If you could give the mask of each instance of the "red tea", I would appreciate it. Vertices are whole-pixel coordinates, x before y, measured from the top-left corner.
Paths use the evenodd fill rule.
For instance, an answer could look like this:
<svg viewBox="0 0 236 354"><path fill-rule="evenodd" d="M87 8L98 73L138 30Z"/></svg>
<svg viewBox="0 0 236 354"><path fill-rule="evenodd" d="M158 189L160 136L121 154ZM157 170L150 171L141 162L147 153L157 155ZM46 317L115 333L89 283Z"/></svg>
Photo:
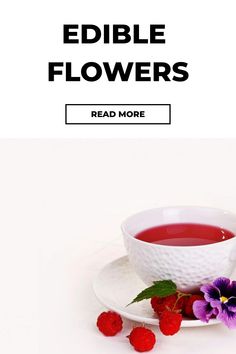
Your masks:
<svg viewBox="0 0 236 354"><path fill-rule="evenodd" d="M210 244L219 242L231 239L235 235L230 231L216 226L200 224L188 223L177 223L175 224L170 224L158 226L153 227L142 231L138 233L135 237L140 240L147 242L152 243L163 245L176 246L196 246Z"/></svg>

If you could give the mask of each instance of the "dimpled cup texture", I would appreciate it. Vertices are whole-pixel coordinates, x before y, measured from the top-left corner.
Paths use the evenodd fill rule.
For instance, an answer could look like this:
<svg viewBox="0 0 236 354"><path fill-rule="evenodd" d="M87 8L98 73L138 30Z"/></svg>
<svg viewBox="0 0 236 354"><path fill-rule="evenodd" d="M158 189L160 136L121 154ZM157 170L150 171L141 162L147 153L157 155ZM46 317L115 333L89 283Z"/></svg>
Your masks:
<svg viewBox="0 0 236 354"><path fill-rule="evenodd" d="M134 215L127 219L122 225L125 246L128 254L129 260L135 271L139 276L147 285L151 285L154 281L166 279L170 279L175 282L179 290L186 291L197 291L202 284L212 281L219 276L225 276L229 277L233 271L236 264L236 237L220 242L206 245L196 246L169 246L150 243L136 239L135 235L141 231L154 226L163 225L174 223L198 223L219 226L231 231L236 235L236 215L230 212L225 211L213 208L197 207L169 207L149 210Z"/></svg>

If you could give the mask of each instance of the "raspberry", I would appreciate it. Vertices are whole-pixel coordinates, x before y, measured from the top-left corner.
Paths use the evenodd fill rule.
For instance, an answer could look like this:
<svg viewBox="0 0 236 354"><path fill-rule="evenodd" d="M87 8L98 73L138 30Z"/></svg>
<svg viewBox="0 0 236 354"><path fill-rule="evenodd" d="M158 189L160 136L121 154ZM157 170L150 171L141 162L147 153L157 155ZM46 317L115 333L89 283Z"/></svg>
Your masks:
<svg viewBox="0 0 236 354"><path fill-rule="evenodd" d="M100 332L101 332L106 336L113 336L115 335L122 330L123 324L123 323L122 319L120 315L114 312L110 311L106 312L104 312L99 315L97 319L97 326Z"/></svg>
<svg viewBox="0 0 236 354"><path fill-rule="evenodd" d="M178 299L177 294L176 294L165 297L161 298L156 296L151 299L151 305L153 309L157 314L160 317L163 311L168 310L173 310L182 311L183 308L187 297L183 296Z"/></svg>
<svg viewBox="0 0 236 354"><path fill-rule="evenodd" d="M177 299L176 295L171 295L163 298L159 297L154 297L151 299L151 303L153 310L158 314L156 315L160 316L162 312L168 309L172 309L175 304Z"/></svg>
<svg viewBox="0 0 236 354"><path fill-rule="evenodd" d="M188 298L188 296L181 296L178 301L175 307L175 310L179 310L181 312L183 311L185 304Z"/></svg>
<svg viewBox="0 0 236 354"><path fill-rule="evenodd" d="M197 300L202 300L205 298L201 295L191 295L187 300L184 307L184 314L188 317L192 318L196 318L193 312L193 303Z"/></svg>
<svg viewBox="0 0 236 354"><path fill-rule="evenodd" d="M154 346L156 342L156 338L154 333L151 330L144 327L137 327L133 329L128 337L131 344L134 348L136 351L141 352L150 351Z"/></svg>
<svg viewBox="0 0 236 354"><path fill-rule="evenodd" d="M155 313L156 312L157 314L158 310L159 303L161 299L161 298L156 296L154 297L152 297L150 303L151 301L151 305Z"/></svg>
<svg viewBox="0 0 236 354"><path fill-rule="evenodd" d="M159 324L161 332L165 335L173 335L179 331L182 320L182 316L180 313L172 312L174 311L165 310L161 315Z"/></svg>

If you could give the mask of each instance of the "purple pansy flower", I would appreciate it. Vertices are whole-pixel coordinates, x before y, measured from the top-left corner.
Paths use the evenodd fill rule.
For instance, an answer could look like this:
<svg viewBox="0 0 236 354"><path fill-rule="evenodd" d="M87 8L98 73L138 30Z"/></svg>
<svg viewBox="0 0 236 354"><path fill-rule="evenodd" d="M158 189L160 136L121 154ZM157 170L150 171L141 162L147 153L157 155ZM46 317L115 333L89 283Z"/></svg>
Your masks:
<svg viewBox="0 0 236 354"><path fill-rule="evenodd" d="M216 316L219 312L216 308L212 308L210 304L210 303L205 300L198 300L193 303L193 309L195 316L199 319L204 322L209 322L210 319Z"/></svg>
<svg viewBox="0 0 236 354"><path fill-rule="evenodd" d="M201 291L205 294L204 295L205 300L198 300L194 302L193 306L193 310L196 317L204 322L208 322L210 318L215 317L222 322L229 328L236 328L236 281L230 281L230 279L224 277L220 277L215 280L212 284L206 284L201 287Z"/></svg>

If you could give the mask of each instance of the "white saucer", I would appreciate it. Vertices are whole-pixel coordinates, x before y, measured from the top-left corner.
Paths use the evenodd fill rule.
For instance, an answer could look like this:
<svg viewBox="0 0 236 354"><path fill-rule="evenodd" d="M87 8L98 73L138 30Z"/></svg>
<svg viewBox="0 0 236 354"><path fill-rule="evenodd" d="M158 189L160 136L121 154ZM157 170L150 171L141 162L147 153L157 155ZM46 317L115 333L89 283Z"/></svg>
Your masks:
<svg viewBox="0 0 236 354"><path fill-rule="evenodd" d="M127 306L138 293L143 290L146 286L139 278L131 267L131 266L126 255L106 265L98 274L93 284L94 291L98 299L105 307L118 313L124 317L134 321L154 325L158 325L158 320L153 311L150 304L150 300L146 300ZM181 327L192 327L212 325L220 323L217 319L213 319L206 323L199 320L183 319Z"/></svg>

